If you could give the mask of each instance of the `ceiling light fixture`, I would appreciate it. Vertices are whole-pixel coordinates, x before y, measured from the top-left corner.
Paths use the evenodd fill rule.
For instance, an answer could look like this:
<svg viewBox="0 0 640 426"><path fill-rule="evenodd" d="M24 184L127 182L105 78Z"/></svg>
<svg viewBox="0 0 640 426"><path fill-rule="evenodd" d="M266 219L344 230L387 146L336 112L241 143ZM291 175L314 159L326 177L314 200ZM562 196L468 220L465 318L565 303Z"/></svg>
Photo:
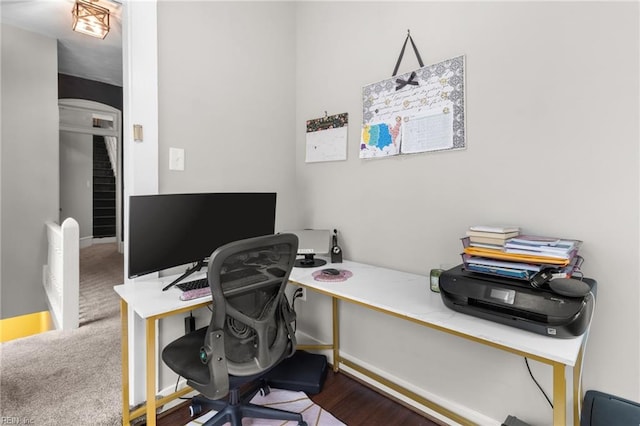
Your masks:
<svg viewBox="0 0 640 426"><path fill-rule="evenodd" d="M72 10L73 22L72 30L98 38L104 39L110 30L110 13L109 9L93 4L96 0L82 1L84 0L76 0Z"/></svg>

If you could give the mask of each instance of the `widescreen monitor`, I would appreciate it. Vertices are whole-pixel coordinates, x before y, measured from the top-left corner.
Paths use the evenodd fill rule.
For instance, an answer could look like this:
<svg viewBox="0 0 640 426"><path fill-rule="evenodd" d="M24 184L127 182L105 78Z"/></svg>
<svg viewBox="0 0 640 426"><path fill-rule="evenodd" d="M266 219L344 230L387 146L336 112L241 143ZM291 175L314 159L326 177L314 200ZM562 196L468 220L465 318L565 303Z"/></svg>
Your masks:
<svg viewBox="0 0 640 426"><path fill-rule="evenodd" d="M129 206L129 249L128 276L131 278L187 264L205 261L215 249L229 242L254 237L273 234L275 225L276 201L276 193L196 193L192 194L172 194L131 196Z"/></svg>

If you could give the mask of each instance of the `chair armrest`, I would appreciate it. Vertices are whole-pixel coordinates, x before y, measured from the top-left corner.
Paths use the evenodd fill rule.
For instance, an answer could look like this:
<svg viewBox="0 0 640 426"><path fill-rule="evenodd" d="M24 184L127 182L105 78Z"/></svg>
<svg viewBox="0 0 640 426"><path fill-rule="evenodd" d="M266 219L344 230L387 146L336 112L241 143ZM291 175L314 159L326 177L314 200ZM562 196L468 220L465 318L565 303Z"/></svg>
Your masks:
<svg viewBox="0 0 640 426"><path fill-rule="evenodd" d="M287 331L289 335L290 344L288 350L287 358L292 356L296 351L297 342L296 340L295 331L292 325L296 320L296 314L289 302L286 296L283 293L280 302L280 307Z"/></svg>
<svg viewBox="0 0 640 426"><path fill-rule="evenodd" d="M207 386L207 393L203 392L207 398L214 399L219 399L225 397L229 392L229 379L225 351L225 338L223 330L213 330L206 333L204 345L201 349L201 359L208 367L212 380Z"/></svg>

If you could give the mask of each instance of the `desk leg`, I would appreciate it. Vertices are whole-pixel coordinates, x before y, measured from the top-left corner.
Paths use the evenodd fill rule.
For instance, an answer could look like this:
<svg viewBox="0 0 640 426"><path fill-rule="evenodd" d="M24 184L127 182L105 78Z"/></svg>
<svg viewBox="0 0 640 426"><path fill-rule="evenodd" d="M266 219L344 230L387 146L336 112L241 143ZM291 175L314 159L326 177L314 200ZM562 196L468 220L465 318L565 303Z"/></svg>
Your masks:
<svg viewBox="0 0 640 426"><path fill-rule="evenodd" d="M566 425L566 381L564 364L555 362L557 363L553 363L553 425Z"/></svg>
<svg viewBox="0 0 640 426"><path fill-rule="evenodd" d="M582 405L582 391L581 376L583 356L584 344L580 349L576 363L573 369L573 412L574 426L579 426L580 422L580 408Z"/></svg>
<svg viewBox="0 0 640 426"><path fill-rule="evenodd" d="M338 373L340 364L339 345L339 316L338 312L339 304L339 300L335 297L332 298L333 322L333 371Z"/></svg>
<svg viewBox="0 0 640 426"><path fill-rule="evenodd" d="M128 351L128 306L124 299L120 299L121 327L121 351L122 397L122 406L123 426L130 426L129 394L129 380Z"/></svg>
<svg viewBox="0 0 640 426"><path fill-rule="evenodd" d="M147 380L146 387L146 426L156 426L156 390L155 385L156 379L155 374L156 364L155 350L156 344L155 321L152 317L146 320L146 342L147 346L146 351L146 376Z"/></svg>

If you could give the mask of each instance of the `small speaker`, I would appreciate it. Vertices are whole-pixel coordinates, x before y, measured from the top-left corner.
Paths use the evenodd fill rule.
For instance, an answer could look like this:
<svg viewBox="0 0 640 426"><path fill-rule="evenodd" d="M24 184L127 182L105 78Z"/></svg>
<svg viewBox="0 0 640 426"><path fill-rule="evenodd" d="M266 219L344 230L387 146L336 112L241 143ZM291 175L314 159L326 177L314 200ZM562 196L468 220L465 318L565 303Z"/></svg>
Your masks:
<svg viewBox="0 0 640 426"><path fill-rule="evenodd" d="M338 245L337 236L337 229L334 229L334 234L332 237L331 258L331 263L342 263L342 250L340 246Z"/></svg>
<svg viewBox="0 0 640 426"><path fill-rule="evenodd" d="M569 297L584 297L591 291L591 287L585 282L577 279L571 278L559 278L548 281L549 286L552 291L558 294Z"/></svg>

